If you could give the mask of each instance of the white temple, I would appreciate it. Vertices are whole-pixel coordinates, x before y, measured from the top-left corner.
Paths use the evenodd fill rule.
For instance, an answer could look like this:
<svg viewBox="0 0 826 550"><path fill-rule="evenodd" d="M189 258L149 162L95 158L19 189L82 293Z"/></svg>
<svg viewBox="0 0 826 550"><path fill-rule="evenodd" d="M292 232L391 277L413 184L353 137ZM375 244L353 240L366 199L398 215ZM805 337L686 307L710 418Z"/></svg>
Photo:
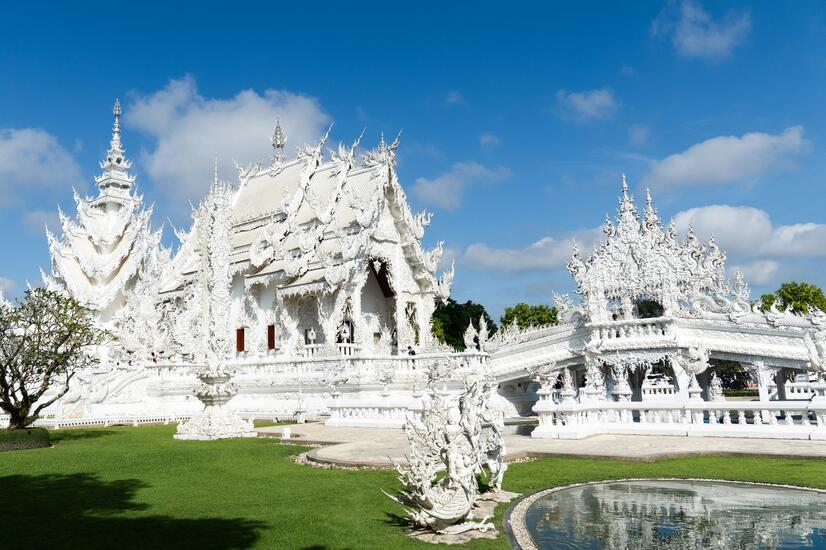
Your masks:
<svg viewBox="0 0 826 550"><path fill-rule="evenodd" d="M360 138L325 155L326 136L316 145L303 145L293 159L287 155L285 133L278 123L272 137L272 159L240 169L237 183L226 188L227 215L231 221L226 244L230 274L226 338L235 345L224 359L238 391L226 407L246 417L316 414L332 425L401 427L408 411L420 411L427 373L440 364L449 373L444 390L458 395L468 374L481 375L498 385L496 406L510 416L539 415L535 437L584 437L597 433L639 433L826 438L826 383L790 382L795 374L826 370L826 313L812 312L804 317L774 310L762 314L750 305L748 287L740 274L727 279L724 254L713 241L701 244L691 231L680 241L673 224L663 227L649 195L644 211L639 214L623 178L617 218L605 220L605 239L585 261L575 246L570 265L580 302L556 295L560 325L524 330L504 326L494 337L468 329L464 353L448 349L431 337L430 322L436 303L448 297L454 271L436 276L442 249L424 250L420 244L431 215L411 211L395 171L396 141L359 155ZM52 414L62 422L151 421L195 415L204 407L195 396L196 373L215 358L203 329L206 256L210 253L196 208L192 230L176 234L181 242L175 254L160 247L160 232L150 228L151 209L143 209L125 160L119 125L120 106L116 104L112 143L98 183L98 198L77 199L77 222L63 219L63 239L48 236L54 269L46 283L65 290L98 312L100 321L117 335L100 366L75 378L75 385ZM724 402L714 371L716 360L738 361L752 376L760 388L759 402Z"/></svg>

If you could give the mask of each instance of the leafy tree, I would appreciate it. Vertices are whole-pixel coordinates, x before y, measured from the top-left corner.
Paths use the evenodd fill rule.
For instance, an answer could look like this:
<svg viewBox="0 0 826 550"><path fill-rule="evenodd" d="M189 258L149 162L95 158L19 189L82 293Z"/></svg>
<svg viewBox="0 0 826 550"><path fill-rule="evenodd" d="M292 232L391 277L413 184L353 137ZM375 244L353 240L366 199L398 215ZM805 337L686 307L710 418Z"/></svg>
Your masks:
<svg viewBox="0 0 826 550"><path fill-rule="evenodd" d="M446 337L444 327L441 318L435 316L432 318L431 327L431 332L433 336L441 342L445 342Z"/></svg>
<svg viewBox="0 0 826 550"><path fill-rule="evenodd" d="M816 285L803 282L784 282L774 294L765 294L760 297L760 303L759 310L766 312L774 305L781 311L789 309L795 314L800 315L805 315L810 307L826 312L826 298L822 289Z"/></svg>
<svg viewBox="0 0 826 550"><path fill-rule="evenodd" d="M67 393L70 381L78 369L95 364L99 360L93 354L93 347L103 342L105 333L95 327L91 311L72 298L43 288L30 289L15 305L0 301L0 409L10 416L9 429L25 428L37 419L41 411ZM47 399L41 400L50 388L56 389Z"/></svg>
<svg viewBox="0 0 826 550"><path fill-rule="evenodd" d="M446 302L438 304L434 312L431 327L432 334L441 341L456 349L465 350L464 335L469 323L473 323L474 327L479 330L479 318L484 318L489 334L493 335L498 328L482 305L469 301L459 304L450 297Z"/></svg>
<svg viewBox="0 0 826 550"><path fill-rule="evenodd" d="M525 303L519 303L514 306L506 308L504 314L500 319L501 326L508 326L515 321L520 329L539 326L554 325L558 323L558 311L556 307L551 307L544 305L529 305Z"/></svg>
<svg viewBox="0 0 826 550"><path fill-rule="evenodd" d="M745 369L738 362L726 360L712 360L714 371L720 379L722 384L725 389L738 390L742 390L746 389L751 377Z"/></svg>

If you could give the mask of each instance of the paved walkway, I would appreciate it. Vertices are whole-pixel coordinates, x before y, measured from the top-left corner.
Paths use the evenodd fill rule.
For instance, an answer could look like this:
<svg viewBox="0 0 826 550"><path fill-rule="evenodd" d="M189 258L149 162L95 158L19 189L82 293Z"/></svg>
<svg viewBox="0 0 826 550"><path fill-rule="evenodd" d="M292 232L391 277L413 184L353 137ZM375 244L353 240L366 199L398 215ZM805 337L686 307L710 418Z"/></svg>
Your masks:
<svg viewBox="0 0 826 550"><path fill-rule="evenodd" d="M707 454L718 454L742 456L755 455L797 458L826 458L826 441L818 441L696 437L600 435L581 440L534 439L523 435L505 435L509 460L546 456L598 457L646 461L671 457ZM324 446L312 450L308 456L309 460L346 466L391 467L393 461L403 462L408 445L403 430L389 429L328 427L319 422L290 426L293 435L290 442L320 444ZM259 435L280 437L283 427L271 427L257 429Z"/></svg>

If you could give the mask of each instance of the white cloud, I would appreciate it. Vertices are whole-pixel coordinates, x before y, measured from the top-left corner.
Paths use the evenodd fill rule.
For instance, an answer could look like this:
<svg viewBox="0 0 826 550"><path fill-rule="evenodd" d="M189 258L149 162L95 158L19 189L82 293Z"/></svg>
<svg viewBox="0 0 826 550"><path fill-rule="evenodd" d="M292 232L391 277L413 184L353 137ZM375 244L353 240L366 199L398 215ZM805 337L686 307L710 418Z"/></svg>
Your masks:
<svg viewBox="0 0 826 550"><path fill-rule="evenodd" d="M636 145L643 145L648 142L649 134L649 130L646 126L635 124L628 127L628 139L631 144Z"/></svg>
<svg viewBox="0 0 826 550"><path fill-rule="evenodd" d="M509 178L510 172L506 167L500 167L493 169L488 168L476 162L463 162L454 164L449 171L432 179L421 177L416 179L411 189L413 195L424 202L436 206L446 209L456 209L461 203L463 195L467 187L478 184L491 183L497 183Z"/></svg>
<svg viewBox="0 0 826 550"><path fill-rule="evenodd" d="M195 80L188 76L178 80L172 80L162 89L145 96L137 97L125 112L125 123L154 139L154 148L144 153L141 163L155 184L156 198L164 198L184 208L187 200L195 202L203 197L210 183L214 155L218 155L223 179L234 180L236 172L232 163L233 159L241 165L257 161L268 162L272 154L271 135L277 118L281 119L291 151L305 143L317 140L331 121L315 99L307 96L269 89L260 94L252 90L245 90L228 99L205 98L199 94Z"/></svg>
<svg viewBox="0 0 826 550"><path fill-rule="evenodd" d="M782 134L775 135L757 132L747 133L740 136L719 136L694 145L682 152L671 155L660 161L652 162L650 171L643 181L643 185L653 187L675 187L687 185L716 185L729 183L755 178L771 171L792 166L790 157L806 152L810 144L803 136L803 128L800 126L788 127Z"/></svg>
<svg viewBox="0 0 826 550"><path fill-rule="evenodd" d="M751 27L751 19L749 13L744 11L739 12L731 11L721 20L715 21L695 0L682 0L677 13L672 6L666 8L652 23L652 33L656 36L668 36L679 53L685 57L706 59L716 61L730 57L734 48L742 43Z"/></svg>
<svg viewBox="0 0 826 550"><path fill-rule="evenodd" d="M436 272L442 272L449 271L456 261L460 252L460 249L454 246L445 246L443 250L443 254L437 266Z"/></svg>
<svg viewBox="0 0 826 550"><path fill-rule="evenodd" d="M461 259L461 264L471 269L481 271L496 271L510 273L537 271L548 271L564 267L567 263L571 256L572 239L576 240L581 251L587 254L599 240L601 232L599 228L584 230L575 233L568 238L558 239L551 237L545 237L524 248L494 248L482 243L474 243L467 247Z"/></svg>
<svg viewBox="0 0 826 550"><path fill-rule="evenodd" d="M780 278L781 267L778 261L772 260L757 260L749 263L736 265L732 265L731 268L742 272L747 282L752 285L768 285L777 283Z"/></svg>
<svg viewBox="0 0 826 550"><path fill-rule="evenodd" d="M726 205L711 205L679 212L674 218L678 230L685 231L690 223L694 225L696 233L703 239L713 235L722 249L742 258L750 259L787 258L805 258L826 257L826 224L802 223L787 225L774 225L768 213L760 209L749 207L738 207Z"/></svg>
<svg viewBox="0 0 826 550"><path fill-rule="evenodd" d="M578 92L568 92L563 89L558 90L556 97L559 110L563 117L581 122L595 120L603 120L609 118L617 111L619 104L610 88L597 89Z"/></svg>
<svg viewBox="0 0 826 550"><path fill-rule="evenodd" d="M494 134L489 132L485 132L480 135L479 139L480 145L484 148L491 148L501 144L502 141L501 138Z"/></svg>
<svg viewBox="0 0 826 550"><path fill-rule="evenodd" d="M0 276L0 301L1 303L4 296L7 297L13 293L17 285L14 281L8 278Z"/></svg>
<svg viewBox="0 0 826 550"><path fill-rule="evenodd" d="M460 92L455 90L450 90L445 96L445 104L449 106L453 106L461 104L465 102L464 98Z"/></svg>
<svg viewBox="0 0 826 550"><path fill-rule="evenodd" d="M24 213L22 218L25 226L28 231L36 235L43 236L45 231L45 226L54 233L60 233L60 224L59 217L56 211L33 210Z"/></svg>
<svg viewBox="0 0 826 550"><path fill-rule="evenodd" d="M55 137L43 130L32 128L16 129L0 129L0 206L16 203L26 194L35 191L43 191L78 186L81 182L80 169L73 157L58 141Z"/></svg>

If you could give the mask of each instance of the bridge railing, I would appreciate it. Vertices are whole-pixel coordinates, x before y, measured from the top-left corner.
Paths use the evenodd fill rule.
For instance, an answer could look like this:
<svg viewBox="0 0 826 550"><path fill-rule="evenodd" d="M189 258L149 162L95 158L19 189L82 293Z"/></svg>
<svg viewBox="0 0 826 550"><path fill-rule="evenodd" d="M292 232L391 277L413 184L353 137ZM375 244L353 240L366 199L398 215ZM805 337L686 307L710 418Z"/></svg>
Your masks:
<svg viewBox="0 0 826 550"><path fill-rule="evenodd" d="M543 438L577 439L599 434L644 434L717 437L742 437L826 440L826 402L783 401L753 402L720 401L716 402L692 401L681 403L655 402L622 402L568 403L556 404L549 400L543 400L534 407L539 416L540 424L531 436Z"/></svg>

